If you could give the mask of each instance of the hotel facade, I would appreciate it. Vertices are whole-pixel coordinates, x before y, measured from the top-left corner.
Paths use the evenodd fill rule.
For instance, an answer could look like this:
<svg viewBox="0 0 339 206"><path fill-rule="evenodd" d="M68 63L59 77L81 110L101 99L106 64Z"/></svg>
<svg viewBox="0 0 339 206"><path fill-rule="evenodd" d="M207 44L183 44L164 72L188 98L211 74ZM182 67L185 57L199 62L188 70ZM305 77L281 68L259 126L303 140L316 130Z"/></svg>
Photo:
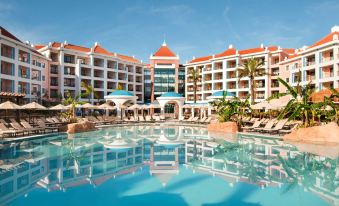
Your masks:
<svg viewBox="0 0 339 206"><path fill-rule="evenodd" d="M30 42L24 43L4 28L0 27L0 45L1 51L0 60L1 64L0 85L0 95L2 99L9 99L18 97L23 98L24 102L41 101L46 92L45 87L46 70L49 68L49 59L44 56L31 47Z"/></svg>
<svg viewBox="0 0 339 206"><path fill-rule="evenodd" d="M263 44L259 47L241 50L236 50L231 44L228 49L218 54L196 58L185 64L186 76L186 94L185 92L186 102L190 103L194 101L194 95L193 82L190 74L193 69L199 71L200 78L197 84L197 102L204 103L208 102L207 98L215 92L225 90L233 93L241 99L245 99L250 92L249 77L238 79L243 63L250 58L255 58L265 62L261 70L267 74L255 78L256 89L255 90L255 102L259 102L267 98L276 93L282 92L286 92L286 88L276 79L280 77L296 87L299 77L301 81L301 85L305 85L309 83L318 91L328 87L339 88L339 69L338 71L339 57L338 51L339 45L338 37L339 33L339 27L336 26L331 29L331 33L312 45L301 49L287 49L276 46L265 47ZM301 74L301 77L297 76Z"/></svg>
<svg viewBox="0 0 339 206"><path fill-rule="evenodd" d="M83 96L82 101L90 101L91 103L103 101L105 96L117 89L118 85L125 90L133 93L138 97L137 102L142 103L144 99L143 84L144 66L142 62L135 58L110 52L103 48L99 43L95 43L93 47L89 48L62 42L64 43L54 42L47 45L36 45L35 47L43 54L51 60L48 74L47 85L48 94L50 99L57 99L59 96L64 97L68 93L74 96L80 93L84 95L85 91L81 86L82 82L93 87L94 89L94 94L86 97Z"/></svg>
<svg viewBox="0 0 339 206"><path fill-rule="evenodd" d="M164 42L160 48L153 54L151 54L149 59L150 63L146 65L145 72L145 102L152 102L156 100L156 98L167 92L175 92L180 93L184 95L185 83L185 68L180 64L180 60L179 56L172 52L165 42Z"/></svg>

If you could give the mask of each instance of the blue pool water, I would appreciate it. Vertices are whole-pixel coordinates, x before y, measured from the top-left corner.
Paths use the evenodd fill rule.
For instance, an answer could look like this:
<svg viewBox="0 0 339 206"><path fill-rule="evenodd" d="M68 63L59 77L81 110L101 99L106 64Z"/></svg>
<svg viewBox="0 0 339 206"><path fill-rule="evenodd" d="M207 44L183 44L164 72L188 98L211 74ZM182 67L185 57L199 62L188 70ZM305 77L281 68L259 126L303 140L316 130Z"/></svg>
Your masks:
<svg viewBox="0 0 339 206"><path fill-rule="evenodd" d="M73 135L64 134L37 139L2 144L0 156L0 205L143 205L243 205L250 206L283 205L305 205L309 206L338 205L338 158L326 154L321 156L298 150L296 146L287 144L280 141L243 135L226 136L219 140L218 135L209 134L204 127L194 127L163 125L144 126L126 126L106 128L97 131Z"/></svg>

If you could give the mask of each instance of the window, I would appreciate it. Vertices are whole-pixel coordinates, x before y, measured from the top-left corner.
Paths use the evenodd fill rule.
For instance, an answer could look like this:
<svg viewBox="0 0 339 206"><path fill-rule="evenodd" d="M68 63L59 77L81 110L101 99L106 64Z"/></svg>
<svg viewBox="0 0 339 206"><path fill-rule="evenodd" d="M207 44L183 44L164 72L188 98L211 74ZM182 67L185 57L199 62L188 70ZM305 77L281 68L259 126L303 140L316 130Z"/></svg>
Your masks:
<svg viewBox="0 0 339 206"><path fill-rule="evenodd" d="M286 71L289 71L289 65L286 66Z"/></svg>

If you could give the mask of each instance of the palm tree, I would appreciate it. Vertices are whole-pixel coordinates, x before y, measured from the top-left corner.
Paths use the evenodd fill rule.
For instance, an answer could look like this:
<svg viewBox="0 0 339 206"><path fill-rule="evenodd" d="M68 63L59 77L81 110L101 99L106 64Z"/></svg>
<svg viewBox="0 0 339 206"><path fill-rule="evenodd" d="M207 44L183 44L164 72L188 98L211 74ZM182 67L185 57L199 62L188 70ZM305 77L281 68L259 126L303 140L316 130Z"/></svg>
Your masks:
<svg viewBox="0 0 339 206"><path fill-rule="evenodd" d="M194 103L196 103L197 97L196 92L197 94L197 83L200 79L200 73L198 69L192 69L190 75L192 76L190 77L193 82L194 98Z"/></svg>
<svg viewBox="0 0 339 206"><path fill-rule="evenodd" d="M253 106L255 99L255 91L256 87L255 80L254 82L255 77L262 76L266 74L266 72L262 71L263 67L265 63L264 61L259 60L255 58L252 58L246 61L241 65L244 68L239 68L238 71L238 82L239 82L241 78L248 77L249 77L250 83L250 87L251 103Z"/></svg>
<svg viewBox="0 0 339 206"><path fill-rule="evenodd" d="M86 82L81 82L81 87L85 89L85 93L82 94L82 97L88 97L89 104L91 101L92 95L94 92L94 87L93 89L92 85L84 83Z"/></svg>
<svg viewBox="0 0 339 206"><path fill-rule="evenodd" d="M311 95L314 91L314 89L312 88L310 83L303 87L300 86L300 79L298 79L298 82L296 87L295 88L290 85L285 81L279 77L278 76L278 81L287 88L287 93L281 94L282 95L291 94L292 98L288 103L281 113L280 113L278 117L279 119L283 118L287 116L289 120L293 120L296 118L301 118L304 127L308 127L314 125L313 119L314 121L314 116L317 115L316 112L319 108L324 106L324 103L313 104L310 100L311 99Z"/></svg>
<svg viewBox="0 0 339 206"><path fill-rule="evenodd" d="M116 90L124 90L123 86L119 83L118 84L116 88Z"/></svg>

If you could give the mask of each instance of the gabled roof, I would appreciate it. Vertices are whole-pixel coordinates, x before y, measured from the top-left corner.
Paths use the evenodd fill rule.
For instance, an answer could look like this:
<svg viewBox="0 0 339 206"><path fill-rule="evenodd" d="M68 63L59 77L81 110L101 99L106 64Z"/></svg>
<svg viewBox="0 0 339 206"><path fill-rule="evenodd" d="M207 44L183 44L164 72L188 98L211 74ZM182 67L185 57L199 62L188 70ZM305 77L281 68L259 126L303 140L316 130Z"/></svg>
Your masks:
<svg viewBox="0 0 339 206"><path fill-rule="evenodd" d="M154 53L153 56L158 57L176 57L176 55L168 48L166 43L163 43L161 47L157 50L158 51Z"/></svg>
<svg viewBox="0 0 339 206"><path fill-rule="evenodd" d="M0 31L1 35L5 36L13 40L17 41L21 43L23 43L22 41L8 31L4 28L0 26Z"/></svg>
<svg viewBox="0 0 339 206"><path fill-rule="evenodd" d="M200 62L209 60L214 56L206 56L197 58L194 59L189 62L190 63Z"/></svg>
<svg viewBox="0 0 339 206"><path fill-rule="evenodd" d="M68 44L64 45L64 48L72 50L75 50L83 52L89 52L91 51L90 48L88 48L76 45L71 44Z"/></svg>
<svg viewBox="0 0 339 206"><path fill-rule="evenodd" d="M91 52L91 48L81 46L67 43L67 44L64 45L64 48L71 50L73 50L87 53L90 52ZM93 52L99 54L101 54L114 57L115 55L114 53L110 52L98 44L97 44L93 47ZM140 60L136 59L136 58L120 54L117 54L116 56L122 60L123 60L136 63L140 63ZM61 43L57 42L53 42L51 45L51 47L55 48L59 48L61 47ZM44 47L45 47L45 45L39 44L34 47L39 50L40 49Z"/></svg>
<svg viewBox="0 0 339 206"><path fill-rule="evenodd" d="M320 40L309 47L310 48L315 47L320 45L325 44L329 42L333 41L334 37L334 35L337 35L338 36L337 39L339 36L339 32L337 31L335 31L331 33L326 36Z"/></svg>
<svg viewBox="0 0 339 206"><path fill-rule="evenodd" d="M235 55L236 53L236 49L232 48L230 48L226 50L221 53L215 55L215 59L216 58L227 56Z"/></svg>
<svg viewBox="0 0 339 206"><path fill-rule="evenodd" d="M94 50L94 54L95 53L103 54L108 56L112 56L115 55L105 49L99 45L96 45L93 50Z"/></svg>
<svg viewBox="0 0 339 206"><path fill-rule="evenodd" d="M119 58L123 60L131 62L140 63L140 60L136 59L136 58L120 54L117 54L118 58Z"/></svg>

